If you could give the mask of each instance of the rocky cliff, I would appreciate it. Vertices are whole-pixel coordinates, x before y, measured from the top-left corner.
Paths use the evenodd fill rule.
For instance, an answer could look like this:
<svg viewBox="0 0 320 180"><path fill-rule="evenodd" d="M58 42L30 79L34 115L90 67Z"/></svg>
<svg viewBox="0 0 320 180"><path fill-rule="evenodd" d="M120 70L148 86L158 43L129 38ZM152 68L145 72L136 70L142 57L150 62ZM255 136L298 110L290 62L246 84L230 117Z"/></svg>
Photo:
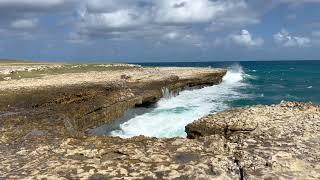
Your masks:
<svg viewBox="0 0 320 180"><path fill-rule="evenodd" d="M100 125L111 123L116 119L120 117L130 108L137 106L147 106L158 101L162 96L162 89L166 88L172 91L179 91L185 88L192 87L198 87L217 84L221 82L226 70L220 69L198 68L140 68L119 71L99 72L94 72L75 74L52 75L39 79L29 79L15 80L0 82L0 114L3 138L0 141L10 141L24 136L28 133L35 129L45 130L54 136L82 136L88 128L93 128Z"/></svg>

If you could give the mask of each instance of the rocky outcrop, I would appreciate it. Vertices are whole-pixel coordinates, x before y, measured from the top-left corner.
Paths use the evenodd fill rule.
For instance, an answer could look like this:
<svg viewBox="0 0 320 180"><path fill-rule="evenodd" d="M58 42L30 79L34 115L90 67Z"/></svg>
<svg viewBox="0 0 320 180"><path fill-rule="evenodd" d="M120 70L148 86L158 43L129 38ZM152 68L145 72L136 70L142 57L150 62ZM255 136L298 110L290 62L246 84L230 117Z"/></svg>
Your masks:
<svg viewBox="0 0 320 180"><path fill-rule="evenodd" d="M0 146L0 162L1 176L11 179L18 179L24 177L36 178L61 179L316 179L320 178L319 136L320 106L302 103L284 102L278 105L268 106L258 106L231 110L206 117L187 126L189 137L191 132L197 132L197 136L191 136L195 139L180 138L164 139L148 138L143 136L126 139L111 137L64 137L48 138L48 132L35 130L28 134L28 138L20 139L18 144L9 144L5 146Z"/></svg>
<svg viewBox="0 0 320 180"><path fill-rule="evenodd" d="M242 172L241 176L249 179L279 177L286 179L320 179L320 156L319 152L320 146L320 107L316 105L292 102L282 102L282 104L270 106L259 106L248 108L235 109L208 116L187 126L186 131L189 138L199 138L213 136L219 136L224 139L229 143L233 143L237 147L231 150L232 155L236 160L237 164Z"/></svg>

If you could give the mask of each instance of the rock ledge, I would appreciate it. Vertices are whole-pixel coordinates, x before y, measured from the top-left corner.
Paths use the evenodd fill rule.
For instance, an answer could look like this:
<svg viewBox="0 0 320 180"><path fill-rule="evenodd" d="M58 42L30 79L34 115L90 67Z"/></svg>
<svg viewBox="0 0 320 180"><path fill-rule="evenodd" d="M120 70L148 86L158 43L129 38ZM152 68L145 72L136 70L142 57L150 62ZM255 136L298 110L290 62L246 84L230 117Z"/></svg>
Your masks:
<svg viewBox="0 0 320 180"><path fill-rule="evenodd" d="M320 156L319 152L320 146L320 107L316 105L292 102L283 102L279 105L265 106L257 106L245 108L234 109L208 116L187 126L188 135L195 139L186 139L180 138L164 139L148 138L143 136L126 139L111 137L95 137L95 136L75 138L60 137L50 138L45 134L49 132L35 130L24 139L20 139L18 144L1 144L0 167L2 177L12 179L28 178L69 179L214 179L320 179Z"/></svg>

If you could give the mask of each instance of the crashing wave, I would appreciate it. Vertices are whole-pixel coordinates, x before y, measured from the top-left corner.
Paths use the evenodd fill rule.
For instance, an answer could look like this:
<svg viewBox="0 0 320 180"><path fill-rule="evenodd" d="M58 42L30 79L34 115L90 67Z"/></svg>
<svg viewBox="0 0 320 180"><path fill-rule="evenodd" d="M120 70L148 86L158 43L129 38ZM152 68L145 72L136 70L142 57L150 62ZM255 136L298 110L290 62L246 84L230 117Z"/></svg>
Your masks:
<svg viewBox="0 0 320 180"><path fill-rule="evenodd" d="M246 96L237 92L237 88L246 85L242 82L246 75L240 65L236 64L229 68L221 84L200 89L186 90L179 93L180 94L175 96L167 89L163 89L164 98L159 101L155 107L145 114L139 115L120 125L120 128L111 132L111 136L119 136L125 138L141 135L152 137L185 137L185 126L190 123L198 119L211 113L222 111L228 108L226 101L235 100Z"/></svg>

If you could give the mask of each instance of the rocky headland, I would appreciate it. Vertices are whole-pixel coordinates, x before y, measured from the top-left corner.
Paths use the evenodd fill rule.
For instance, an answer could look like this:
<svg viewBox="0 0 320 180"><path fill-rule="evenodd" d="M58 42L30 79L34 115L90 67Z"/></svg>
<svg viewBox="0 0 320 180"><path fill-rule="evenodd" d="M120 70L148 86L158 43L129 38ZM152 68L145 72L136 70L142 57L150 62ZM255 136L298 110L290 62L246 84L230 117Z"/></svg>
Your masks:
<svg viewBox="0 0 320 180"><path fill-rule="evenodd" d="M0 179L20 179L24 178L41 179L176 179L320 179L320 173L320 106L306 103L284 102L278 105L266 106L258 106L234 109L219 113L210 115L186 126L187 138L156 139L141 136L128 139L113 137L88 135L87 130L104 124L111 123L130 108L137 106L148 106L161 98L163 88L178 92L189 87L201 87L220 83L226 72L224 69L198 68L144 68L135 66L118 69L110 69L102 71L94 71L43 75L39 77L12 79L0 81Z"/></svg>

